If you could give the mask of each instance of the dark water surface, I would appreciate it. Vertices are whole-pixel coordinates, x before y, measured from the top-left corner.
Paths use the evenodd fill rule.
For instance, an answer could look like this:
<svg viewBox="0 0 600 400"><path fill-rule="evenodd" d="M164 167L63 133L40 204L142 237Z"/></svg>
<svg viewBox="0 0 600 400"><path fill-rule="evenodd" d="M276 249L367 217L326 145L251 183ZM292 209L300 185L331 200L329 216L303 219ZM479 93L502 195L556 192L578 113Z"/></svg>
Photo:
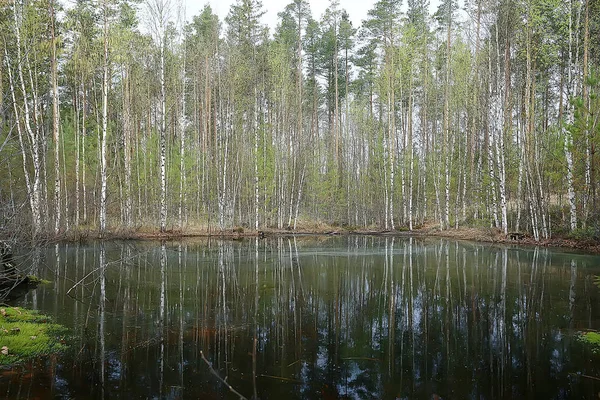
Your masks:
<svg viewBox="0 0 600 400"><path fill-rule="evenodd" d="M600 275L600 257L546 249L498 247L443 239L352 237L306 237L240 241L122 242L59 245L39 250L35 273L53 282L30 292L16 304L41 310L71 330L70 349L64 354L43 359L0 373L0 398L221 399L237 397L222 381L247 398L274 399L429 399L438 394L442 399L598 398L600 390L600 356L577 338L577 332L600 329L600 296L592 275Z"/></svg>

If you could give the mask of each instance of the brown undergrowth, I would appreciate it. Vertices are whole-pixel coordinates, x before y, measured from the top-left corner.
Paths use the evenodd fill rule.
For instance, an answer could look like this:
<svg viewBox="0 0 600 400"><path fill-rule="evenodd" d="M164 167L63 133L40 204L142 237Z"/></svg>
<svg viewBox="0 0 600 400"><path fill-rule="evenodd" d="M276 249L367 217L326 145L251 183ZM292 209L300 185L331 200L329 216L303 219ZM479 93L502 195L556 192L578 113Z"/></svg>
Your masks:
<svg viewBox="0 0 600 400"><path fill-rule="evenodd" d="M383 230L375 226L363 228L331 225L320 221L299 223L296 229L286 229L266 228L258 231L243 227L236 227L220 230L213 226L195 225L182 228L176 227L171 227L162 232L154 228L144 226L130 229L119 229L110 231L101 236L97 232L89 230L73 232L60 239L70 241L79 241L103 239L118 240L175 240L189 238L214 238L237 239L256 237L299 235L347 235L351 234L362 235L440 237L469 241L492 243L526 245L577 249L600 254L600 242L589 239L577 239L559 236L548 239L537 241L530 235L519 233L517 238L506 236L497 228L463 227L440 230L439 225L432 223L427 223L411 231L401 228L394 230Z"/></svg>

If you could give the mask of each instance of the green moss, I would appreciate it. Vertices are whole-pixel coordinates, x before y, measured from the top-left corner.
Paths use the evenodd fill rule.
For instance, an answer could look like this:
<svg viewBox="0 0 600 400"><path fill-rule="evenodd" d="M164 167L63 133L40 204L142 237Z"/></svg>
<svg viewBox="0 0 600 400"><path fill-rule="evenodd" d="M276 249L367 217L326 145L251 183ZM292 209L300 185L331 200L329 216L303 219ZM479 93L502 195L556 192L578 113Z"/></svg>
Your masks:
<svg viewBox="0 0 600 400"><path fill-rule="evenodd" d="M585 332L587 333L582 333L581 336L582 340L586 342L595 346L600 346L600 333L596 332Z"/></svg>
<svg viewBox="0 0 600 400"><path fill-rule="evenodd" d="M578 340L585 345L589 347L594 355L600 355L600 332L590 331L588 332L578 332L576 336L577 340Z"/></svg>
<svg viewBox="0 0 600 400"><path fill-rule="evenodd" d="M29 282L32 284L47 284L52 283L48 280L42 279L34 275L28 275Z"/></svg>
<svg viewBox="0 0 600 400"><path fill-rule="evenodd" d="M38 356L50 354L58 352L66 348L63 337L67 330L60 325L53 323L49 317L34 311L24 309L17 307L7 307L5 308L0 308L0 365L9 365L18 363Z"/></svg>

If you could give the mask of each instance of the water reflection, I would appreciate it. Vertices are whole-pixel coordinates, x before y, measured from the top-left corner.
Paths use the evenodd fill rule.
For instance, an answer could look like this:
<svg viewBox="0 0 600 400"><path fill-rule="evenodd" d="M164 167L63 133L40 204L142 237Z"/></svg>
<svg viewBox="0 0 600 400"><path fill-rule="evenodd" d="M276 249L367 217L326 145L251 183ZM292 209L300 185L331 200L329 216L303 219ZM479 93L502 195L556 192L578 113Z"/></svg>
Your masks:
<svg viewBox="0 0 600 400"><path fill-rule="evenodd" d="M591 274L600 274L600 258L540 249L515 249L449 241L359 236L340 238L284 238L236 242L216 241L169 243L130 242L81 245L66 244L40 251L35 269L53 283L28 294L19 304L44 311L72 329L71 349L64 355L37 361L1 374L0 389L9 399L57 396L72 398L236 398L235 391L248 398L386 398L390 399L429 398L435 394L445 398L595 398L600 390L597 378L600 358L574 339L573 332L600 328L598 289L591 284Z"/></svg>

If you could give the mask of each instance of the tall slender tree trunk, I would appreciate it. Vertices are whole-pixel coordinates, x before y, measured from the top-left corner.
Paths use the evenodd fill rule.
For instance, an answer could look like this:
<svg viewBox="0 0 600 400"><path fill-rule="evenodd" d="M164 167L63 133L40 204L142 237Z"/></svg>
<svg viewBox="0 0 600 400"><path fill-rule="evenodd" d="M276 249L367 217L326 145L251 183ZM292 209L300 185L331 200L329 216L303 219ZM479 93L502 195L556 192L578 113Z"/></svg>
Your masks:
<svg viewBox="0 0 600 400"><path fill-rule="evenodd" d="M55 217L54 232L57 236L61 226L61 187L60 164L60 121L59 106L58 83L57 59L56 32L55 28L56 22L55 10L53 1L49 1L49 9L51 21L50 25L52 46L51 59L51 72L52 88L53 110L53 128L54 154L54 201Z"/></svg>
<svg viewBox="0 0 600 400"><path fill-rule="evenodd" d="M508 235L507 207L506 182L506 177L505 154L506 150L505 145L505 139L508 135L510 128L510 73L510 44L508 36L508 29L506 29L505 34L504 73L504 82L501 86L498 102L503 102L502 109L502 116L503 124L502 128L498 129L497 152L497 158L499 181L500 207L502 219L501 224L502 230L505 235ZM500 55L499 48L498 27L497 25L495 30L496 40L497 72L497 78L499 82L501 81L500 67Z"/></svg>
<svg viewBox="0 0 600 400"><path fill-rule="evenodd" d="M102 235L106 232L107 218L107 146L108 112L108 96L109 74L108 43L109 39L108 34L108 0L104 0L103 7L103 17L104 21L103 26L104 55L103 60L103 73L102 96L102 124L101 147L100 151L101 161L100 171L101 179L100 208L100 231Z"/></svg>
<svg viewBox="0 0 600 400"><path fill-rule="evenodd" d="M567 165L567 192L570 210L570 227L571 231L577 229L577 214L575 194L573 179L573 167L574 169L572 149L573 143L571 132L569 131L570 127L573 123L573 112L572 108L569 104L566 91L564 89L562 93L563 98L563 102L567 107L565 119L562 126L562 132L564 136L564 148ZM572 27L572 1L569 1L569 43L568 52L569 50L567 69L568 67L568 81L566 86L572 86L572 72L573 68L572 59L572 38L573 34Z"/></svg>
<svg viewBox="0 0 600 400"><path fill-rule="evenodd" d="M489 122L486 127L487 138L488 162L490 178L490 193L492 202L491 205L493 218L495 227L499 227L500 223L498 215L498 207L496 182L497 182L496 166L494 164L494 150L497 146L496 127L499 116L498 104L499 100L497 94L494 94L492 78L492 68L491 53L492 55L491 41L488 41L488 74L490 78L488 80L488 110L489 108L488 118Z"/></svg>
<svg viewBox="0 0 600 400"><path fill-rule="evenodd" d="M130 72L126 66L125 68L123 79L123 117L124 171L124 198L124 220L126 227L130 228L132 226L133 214L132 191L131 149L132 126L131 103L131 79Z"/></svg>
<svg viewBox="0 0 600 400"><path fill-rule="evenodd" d="M183 229L185 216L184 215L186 199L187 180L185 163L186 135L185 127L186 129L186 52L185 43L182 43L183 60L180 74L181 86L181 107L179 121L180 143L180 179L179 202L179 223L180 229Z"/></svg>
<svg viewBox="0 0 600 400"><path fill-rule="evenodd" d="M451 45L452 12L448 9L448 21L446 47L446 65L444 89L444 113L443 117L444 143L444 151L445 155L444 160L444 174L445 178L444 182L445 186L445 201L443 215L443 229L448 229L450 225L449 219L450 197L450 159L449 138L450 134L449 119L449 107L450 73Z"/></svg>
<svg viewBox="0 0 600 400"><path fill-rule="evenodd" d="M159 145L160 149L160 216L159 214L160 232L163 233L166 231L167 215L166 192L166 93L165 70L165 52L166 40L163 23L163 16L161 12L159 29L160 39L160 104L161 109L160 116L160 141Z"/></svg>
<svg viewBox="0 0 600 400"><path fill-rule="evenodd" d="M84 84L82 82L82 118L81 141L81 145L82 153L81 151L82 166L82 183L81 181L82 191L83 221L86 225L88 220L87 213L87 187L86 176L87 178L86 169L86 135L87 137L86 121L87 111L86 107L87 102L86 89Z"/></svg>
<svg viewBox="0 0 600 400"><path fill-rule="evenodd" d="M31 113L27 96L23 71L23 52L21 44L21 34L20 27L22 22L18 18L18 6L16 0L13 0L14 26L17 45L17 68L20 86L23 96L23 113L25 125L25 130L31 146L31 153L33 168L33 178L29 179L28 192L32 217L33 236L34 240L40 232L42 223L41 204L42 192L41 181L42 165L40 157L40 140L37 125L35 131L32 127ZM23 135L20 135L20 141L22 152L24 159L24 169L27 169L25 154L26 151L22 139ZM34 87L32 87L34 99L33 106L33 118L35 124L38 120L35 116L35 109L37 102ZM15 85L11 85L15 113L18 115L16 111L17 104L15 96ZM5 46L5 55L8 61L8 54ZM28 172L24 170L26 176L29 176Z"/></svg>
<svg viewBox="0 0 600 400"><path fill-rule="evenodd" d="M338 75L338 42L337 38L338 32L338 22L337 17L334 20L334 78L335 97L334 122L335 150L335 158L336 164L337 172L341 177L340 143L339 120L339 98Z"/></svg>
<svg viewBox="0 0 600 400"><path fill-rule="evenodd" d="M17 123L16 125L18 136L22 159L23 171L29 196L30 206L32 209L32 214L34 225L34 239L37 232L35 224L36 218L33 207L33 198L32 193L33 187L28 167L27 168L28 160L25 144L23 130L19 121L20 120L19 109L17 103L15 86L10 59L8 55L6 47L4 48L5 54L5 58L7 62L7 68L11 97L13 105L13 109Z"/></svg>
<svg viewBox="0 0 600 400"><path fill-rule="evenodd" d="M514 231L519 232L520 230L521 217L523 206L523 183L525 164L525 159L526 155L524 150L523 129L524 123L519 123L520 119L519 117L517 120L516 139L517 151L519 155L519 166L516 204L517 202L517 213ZM520 109L520 104L518 109Z"/></svg>
<svg viewBox="0 0 600 400"><path fill-rule="evenodd" d="M414 95L412 87L412 75L410 79L409 92L408 123L408 136L409 166L409 170L408 177L409 175L408 200L408 220L409 230L412 231L413 229L413 186L414 178L413 174L414 162L413 130L413 117L412 119L414 100Z"/></svg>
<svg viewBox="0 0 600 400"><path fill-rule="evenodd" d="M75 84L73 99L74 104L73 104L75 115L75 144L76 148L75 161L75 228L78 229L80 224L80 171L81 167L80 158L81 153L80 124L80 110L79 85Z"/></svg>
<svg viewBox="0 0 600 400"><path fill-rule="evenodd" d="M395 230L394 217L395 169L396 159L396 138L395 115L395 110L394 87L392 75L394 68L394 63L392 57L388 93L388 118L389 132L388 136L389 166L390 169L389 182L390 189L389 194L389 211L390 225L392 230Z"/></svg>
<svg viewBox="0 0 600 400"><path fill-rule="evenodd" d="M258 119L258 98L257 89L255 86L255 94L254 107L253 120L254 142L254 207L255 205L254 214L254 227L257 232L259 228L259 168L258 170L259 159L258 148L259 150Z"/></svg>
<svg viewBox="0 0 600 400"><path fill-rule="evenodd" d="M583 223L585 224L589 215L589 209L590 197L594 203L593 207L595 210L595 182L592 178L593 172L593 162L592 158L594 153L594 143L591 139L592 132L589 126L589 112L585 111L585 181ZM582 93L584 110L589 110L590 101L587 81L589 70L588 60L589 58L589 44L590 40L589 35L589 0L585 0L584 35L583 52L583 68Z"/></svg>

